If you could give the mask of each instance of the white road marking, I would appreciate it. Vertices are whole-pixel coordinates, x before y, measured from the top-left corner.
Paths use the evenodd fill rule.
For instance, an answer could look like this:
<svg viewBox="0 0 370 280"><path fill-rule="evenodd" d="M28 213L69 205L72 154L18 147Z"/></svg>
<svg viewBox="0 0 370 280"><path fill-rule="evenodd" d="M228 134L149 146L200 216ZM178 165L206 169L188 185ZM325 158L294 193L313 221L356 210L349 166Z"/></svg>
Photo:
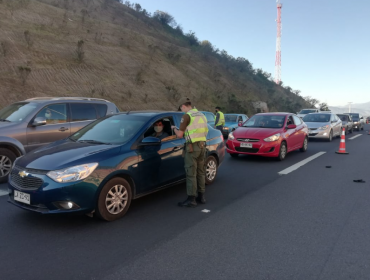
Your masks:
<svg viewBox="0 0 370 280"><path fill-rule="evenodd" d="M200 212L207 213L212 212L210 210L206 209L205 209Z"/></svg>
<svg viewBox="0 0 370 280"><path fill-rule="evenodd" d="M8 195L8 191L0 190L0 196L3 196Z"/></svg>
<svg viewBox="0 0 370 280"><path fill-rule="evenodd" d="M300 167L317 158L326 153L327 152L320 152L312 156L289 167L277 173L280 175L286 175L296 170Z"/></svg>
<svg viewBox="0 0 370 280"><path fill-rule="evenodd" d="M349 138L349 140L352 140L358 137L362 136L362 134L357 134L359 135L355 135L354 137Z"/></svg>

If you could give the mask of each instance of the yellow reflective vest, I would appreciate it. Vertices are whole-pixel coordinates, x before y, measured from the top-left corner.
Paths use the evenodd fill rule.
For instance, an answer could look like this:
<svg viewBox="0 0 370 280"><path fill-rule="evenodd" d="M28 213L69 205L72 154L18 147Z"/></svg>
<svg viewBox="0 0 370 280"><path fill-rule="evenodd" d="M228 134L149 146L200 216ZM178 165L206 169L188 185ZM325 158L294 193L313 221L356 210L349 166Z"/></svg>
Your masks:
<svg viewBox="0 0 370 280"><path fill-rule="evenodd" d="M190 142L192 143L204 141L205 143L208 132L207 118L200 112L196 109L193 109L189 111L188 110L187 114L190 118L190 122L185 132L185 136L186 142Z"/></svg>
<svg viewBox="0 0 370 280"><path fill-rule="evenodd" d="M215 126L224 126L225 124L225 119L224 114L220 111L218 112L219 116L219 120L217 124L215 123ZM215 122L216 122L217 117L217 113L215 117Z"/></svg>

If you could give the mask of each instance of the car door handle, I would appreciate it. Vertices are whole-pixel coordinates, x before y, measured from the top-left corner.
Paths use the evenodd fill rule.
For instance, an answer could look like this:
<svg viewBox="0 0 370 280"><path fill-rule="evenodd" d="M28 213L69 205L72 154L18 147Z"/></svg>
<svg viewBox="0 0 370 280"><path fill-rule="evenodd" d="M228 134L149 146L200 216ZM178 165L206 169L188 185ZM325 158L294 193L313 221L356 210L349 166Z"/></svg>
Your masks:
<svg viewBox="0 0 370 280"><path fill-rule="evenodd" d="M68 130L68 128L64 127L62 127L58 130L63 132Z"/></svg>
<svg viewBox="0 0 370 280"><path fill-rule="evenodd" d="M178 151L182 149L184 147L180 146L178 146L174 148L173 151Z"/></svg>

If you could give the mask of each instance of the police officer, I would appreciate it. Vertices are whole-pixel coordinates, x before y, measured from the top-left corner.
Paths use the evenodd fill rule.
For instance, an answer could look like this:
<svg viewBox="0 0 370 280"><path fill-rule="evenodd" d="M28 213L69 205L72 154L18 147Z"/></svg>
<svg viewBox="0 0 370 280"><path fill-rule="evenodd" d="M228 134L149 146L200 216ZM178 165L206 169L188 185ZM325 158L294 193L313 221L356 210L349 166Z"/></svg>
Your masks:
<svg viewBox="0 0 370 280"><path fill-rule="evenodd" d="M215 123L215 128L221 131L221 134L223 131L223 127L225 124L225 119L224 115L221 111L221 109L220 107L216 107L215 110L216 110Z"/></svg>
<svg viewBox="0 0 370 280"><path fill-rule="evenodd" d="M185 137L186 143L184 150L184 156L186 176L186 182L188 198L183 202L178 203L178 206L183 207L193 207L197 206L197 202L205 204L205 200L204 196L205 190L205 169L206 147L206 139L208 131L207 119L203 114L196 109L192 108L191 101L187 98L182 98L179 102L179 110L185 113L181 120L180 128L178 130L174 125L172 128L179 139L180 138Z"/></svg>

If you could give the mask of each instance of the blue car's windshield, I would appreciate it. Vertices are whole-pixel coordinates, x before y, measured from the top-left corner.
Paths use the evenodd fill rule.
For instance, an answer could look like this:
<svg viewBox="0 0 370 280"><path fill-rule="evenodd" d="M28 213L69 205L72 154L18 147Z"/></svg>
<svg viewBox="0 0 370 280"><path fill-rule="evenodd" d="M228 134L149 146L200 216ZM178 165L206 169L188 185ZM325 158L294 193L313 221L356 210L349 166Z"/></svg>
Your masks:
<svg viewBox="0 0 370 280"><path fill-rule="evenodd" d="M21 122L26 118L32 113L34 112L38 105L26 102L21 102L23 103L16 103L8 106L0 110L0 120L2 121L15 122Z"/></svg>
<svg viewBox="0 0 370 280"><path fill-rule="evenodd" d="M242 126L245 127L249 127L268 128L279 128L283 127L285 120L285 116L271 115L256 115L252 117Z"/></svg>
<svg viewBox="0 0 370 280"><path fill-rule="evenodd" d="M72 141L98 143L117 144L123 144L131 140L143 126L147 122L147 118L133 115L129 115L119 114L95 121L74 134L70 138Z"/></svg>
<svg viewBox="0 0 370 280"><path fill-rule="evenodd" d="M329 122L331 117L331 115L329 114L308 114L310 115L306 115L303 119L304 122Z"/></svg>

